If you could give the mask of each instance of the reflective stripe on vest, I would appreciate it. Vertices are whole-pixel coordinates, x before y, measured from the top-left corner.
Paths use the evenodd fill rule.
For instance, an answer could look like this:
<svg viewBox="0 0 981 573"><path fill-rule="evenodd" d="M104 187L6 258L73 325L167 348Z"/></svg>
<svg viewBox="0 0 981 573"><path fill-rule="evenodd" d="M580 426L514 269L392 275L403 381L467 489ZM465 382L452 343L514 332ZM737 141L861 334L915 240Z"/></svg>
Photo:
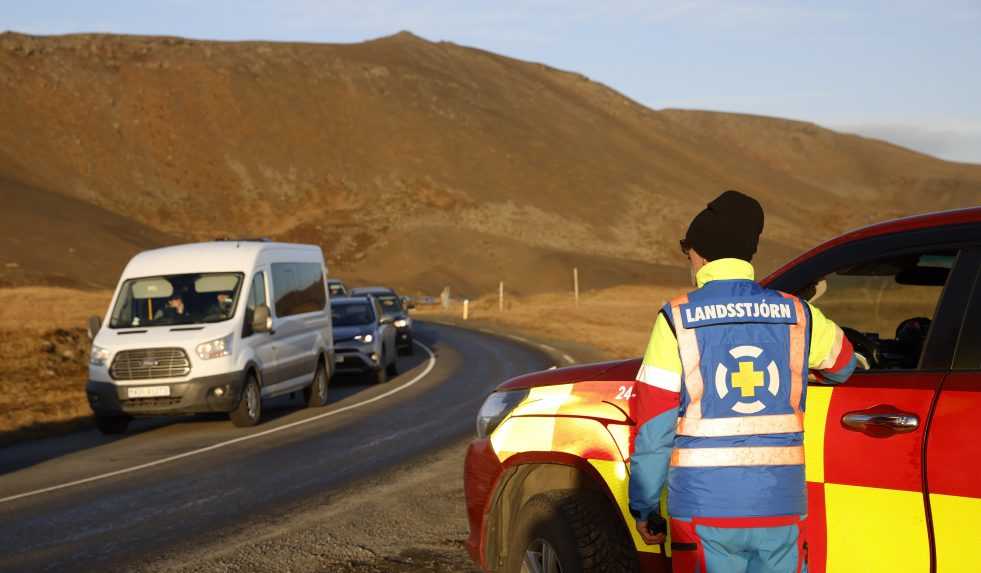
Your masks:
<svg viewBox="0 0 981 573"><path fill-rule="evenodd" d="M681 313L681 306L690 302L687 295L679 296L669 301L684 372L684 385L690 399L684 415L678 419L676 431L678 435L697 437L718 437L794 433L803 432L803 415L800 406L803 389L803 371L805 363L805 356L807 322L802 303L793 295L783 294L795 304L797 323L789 325L790 354L789 363L791 374L790 405L794 413L778 415L752 415L722 418L703 418L701 404L704 391L700 353L695 328L684 328Z"/></svg>
<svg viewBox="0 0 981 573"><path fill-rule="evenodd" d="M721 418L691 418L687 416L678 419L676 434L681 435L699 437L716 437L792 433L803 432L803 422L801 414L761 415L744 416Z"/></svg>
<svg viewBox="0 0 981 573"><path fill-rule="evenodd" d="M801 465L805 463L803 446L784 446L782 447L744 447L722 448L675 448L672 453L670 465L674 467L715 467Z"/></svg>
<svg viewBox="0 0 981 573"><path fill-rule="evenodd" d="M684 375L684 385L689 397L689 403L686 410L685 417L693 419L698 419L702 417L701 410L701 403L704 387L700 364L699 350L695 330L684 328L680 310L680 306L688 302L688 295L681 295L670 302L672 313L672 318L675 328Z"/></svg>

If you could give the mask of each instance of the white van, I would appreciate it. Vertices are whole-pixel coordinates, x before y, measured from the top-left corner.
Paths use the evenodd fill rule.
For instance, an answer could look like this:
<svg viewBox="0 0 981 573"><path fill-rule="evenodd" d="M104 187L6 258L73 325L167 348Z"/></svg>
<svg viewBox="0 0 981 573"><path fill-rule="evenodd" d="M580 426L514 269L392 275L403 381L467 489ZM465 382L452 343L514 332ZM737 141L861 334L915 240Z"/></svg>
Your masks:
<svg viewBox="0 0 981 573"><path fill-rule="evenodd" d="M330 307L325 285L327 269L319 246L267 242L263 240L225 240L150 250L137 255L127 264L105 318L91 317L88 331L93 341L86 392L99 429L106 433L122 433L133 416L214 412L227 412L236 426L253 426L261 419L262 399L302 390L309 406L318 407L326 404L328 385L335 365Z"/></svg>

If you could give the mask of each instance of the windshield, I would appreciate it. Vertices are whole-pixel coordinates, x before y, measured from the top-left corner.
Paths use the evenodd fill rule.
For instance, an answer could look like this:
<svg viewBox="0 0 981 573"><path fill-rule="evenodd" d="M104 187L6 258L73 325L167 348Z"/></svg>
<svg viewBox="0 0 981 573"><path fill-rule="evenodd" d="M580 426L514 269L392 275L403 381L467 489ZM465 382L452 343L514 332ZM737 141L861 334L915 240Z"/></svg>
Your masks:
<svg viewBox="0 0 981 573"><path fill-rule="evenodd" d="M401 301L397 296L387 295L375 296L380 303L384 316L392 316L402 314L403 311Z"/></svg>
<svg viewBox="0 0 981 573"><path fill-rule="evenodd" d="M356 326L371 324L374 322L374 314L369 303L344 303L331 305L332 317L332 322L334 327Z"/></svg>
<svg viewBox="0 0 981 573"><path fill-rule="evenodd" d="M130 279L124 282L121 288L111 315L110 328L123 328L210 323L225 321L234 316L243 275L239 273L194 273Z"/></svg>
<svg viewBox="0 0 981 573"><path fill-rule="evenodd" d="M339 283L328 282L328 287L330 296L343 296L346 294L346 290L343 284Z"/></svg>

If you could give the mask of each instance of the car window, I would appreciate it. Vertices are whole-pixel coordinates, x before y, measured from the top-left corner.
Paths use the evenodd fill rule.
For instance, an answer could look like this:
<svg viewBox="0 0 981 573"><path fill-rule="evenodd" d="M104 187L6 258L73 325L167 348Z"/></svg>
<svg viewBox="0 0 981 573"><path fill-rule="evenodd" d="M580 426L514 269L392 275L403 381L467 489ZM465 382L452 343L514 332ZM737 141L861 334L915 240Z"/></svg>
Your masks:
<svg viewBox="0 0 981 573"><path fill-rule="evenodd" d="M243 326L243 338L253 334L252 327L253 320L256 307L260 305L267 305L264 272L259 272L254 275L250 288L248 296L244 323Z"/></svg>
<svg viewBox="0 0 981 573"><path fill-rule="evenodd" d="M957 257L957 250L939 250L868 260L843 267L813 283L797 294L808 300L841 326L858 353L867 359L871 370L909 370L918 368L923 351L941 296Z"/></svg>
<svg viewBox="0 0 981 573"><path fill-rule="evenodd" d="M963 322L963 328L957 344L954 362L954 370L981 370L981 268L978 268L972 282L972 289Z"/></svg>

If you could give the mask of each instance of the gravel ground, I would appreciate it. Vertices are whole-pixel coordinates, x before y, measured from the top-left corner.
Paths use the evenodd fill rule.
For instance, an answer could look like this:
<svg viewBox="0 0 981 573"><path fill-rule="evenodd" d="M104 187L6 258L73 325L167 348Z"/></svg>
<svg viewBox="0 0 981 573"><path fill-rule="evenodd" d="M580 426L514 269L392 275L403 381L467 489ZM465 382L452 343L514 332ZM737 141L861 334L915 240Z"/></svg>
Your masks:
<svg viewBox="0 0 981 573"><path fill-rule="evenodd" d="M461 441L370 480L364 481L274 517L258 518L231 531L216 532L213 538L200 541L192 546L174 548L154 562L127 565L127 570L151 573L170 571L186 573L264 571L363 573L404 572L477 573L464 547L468 531L463 490L462 467L466 441Z"/></svg>

